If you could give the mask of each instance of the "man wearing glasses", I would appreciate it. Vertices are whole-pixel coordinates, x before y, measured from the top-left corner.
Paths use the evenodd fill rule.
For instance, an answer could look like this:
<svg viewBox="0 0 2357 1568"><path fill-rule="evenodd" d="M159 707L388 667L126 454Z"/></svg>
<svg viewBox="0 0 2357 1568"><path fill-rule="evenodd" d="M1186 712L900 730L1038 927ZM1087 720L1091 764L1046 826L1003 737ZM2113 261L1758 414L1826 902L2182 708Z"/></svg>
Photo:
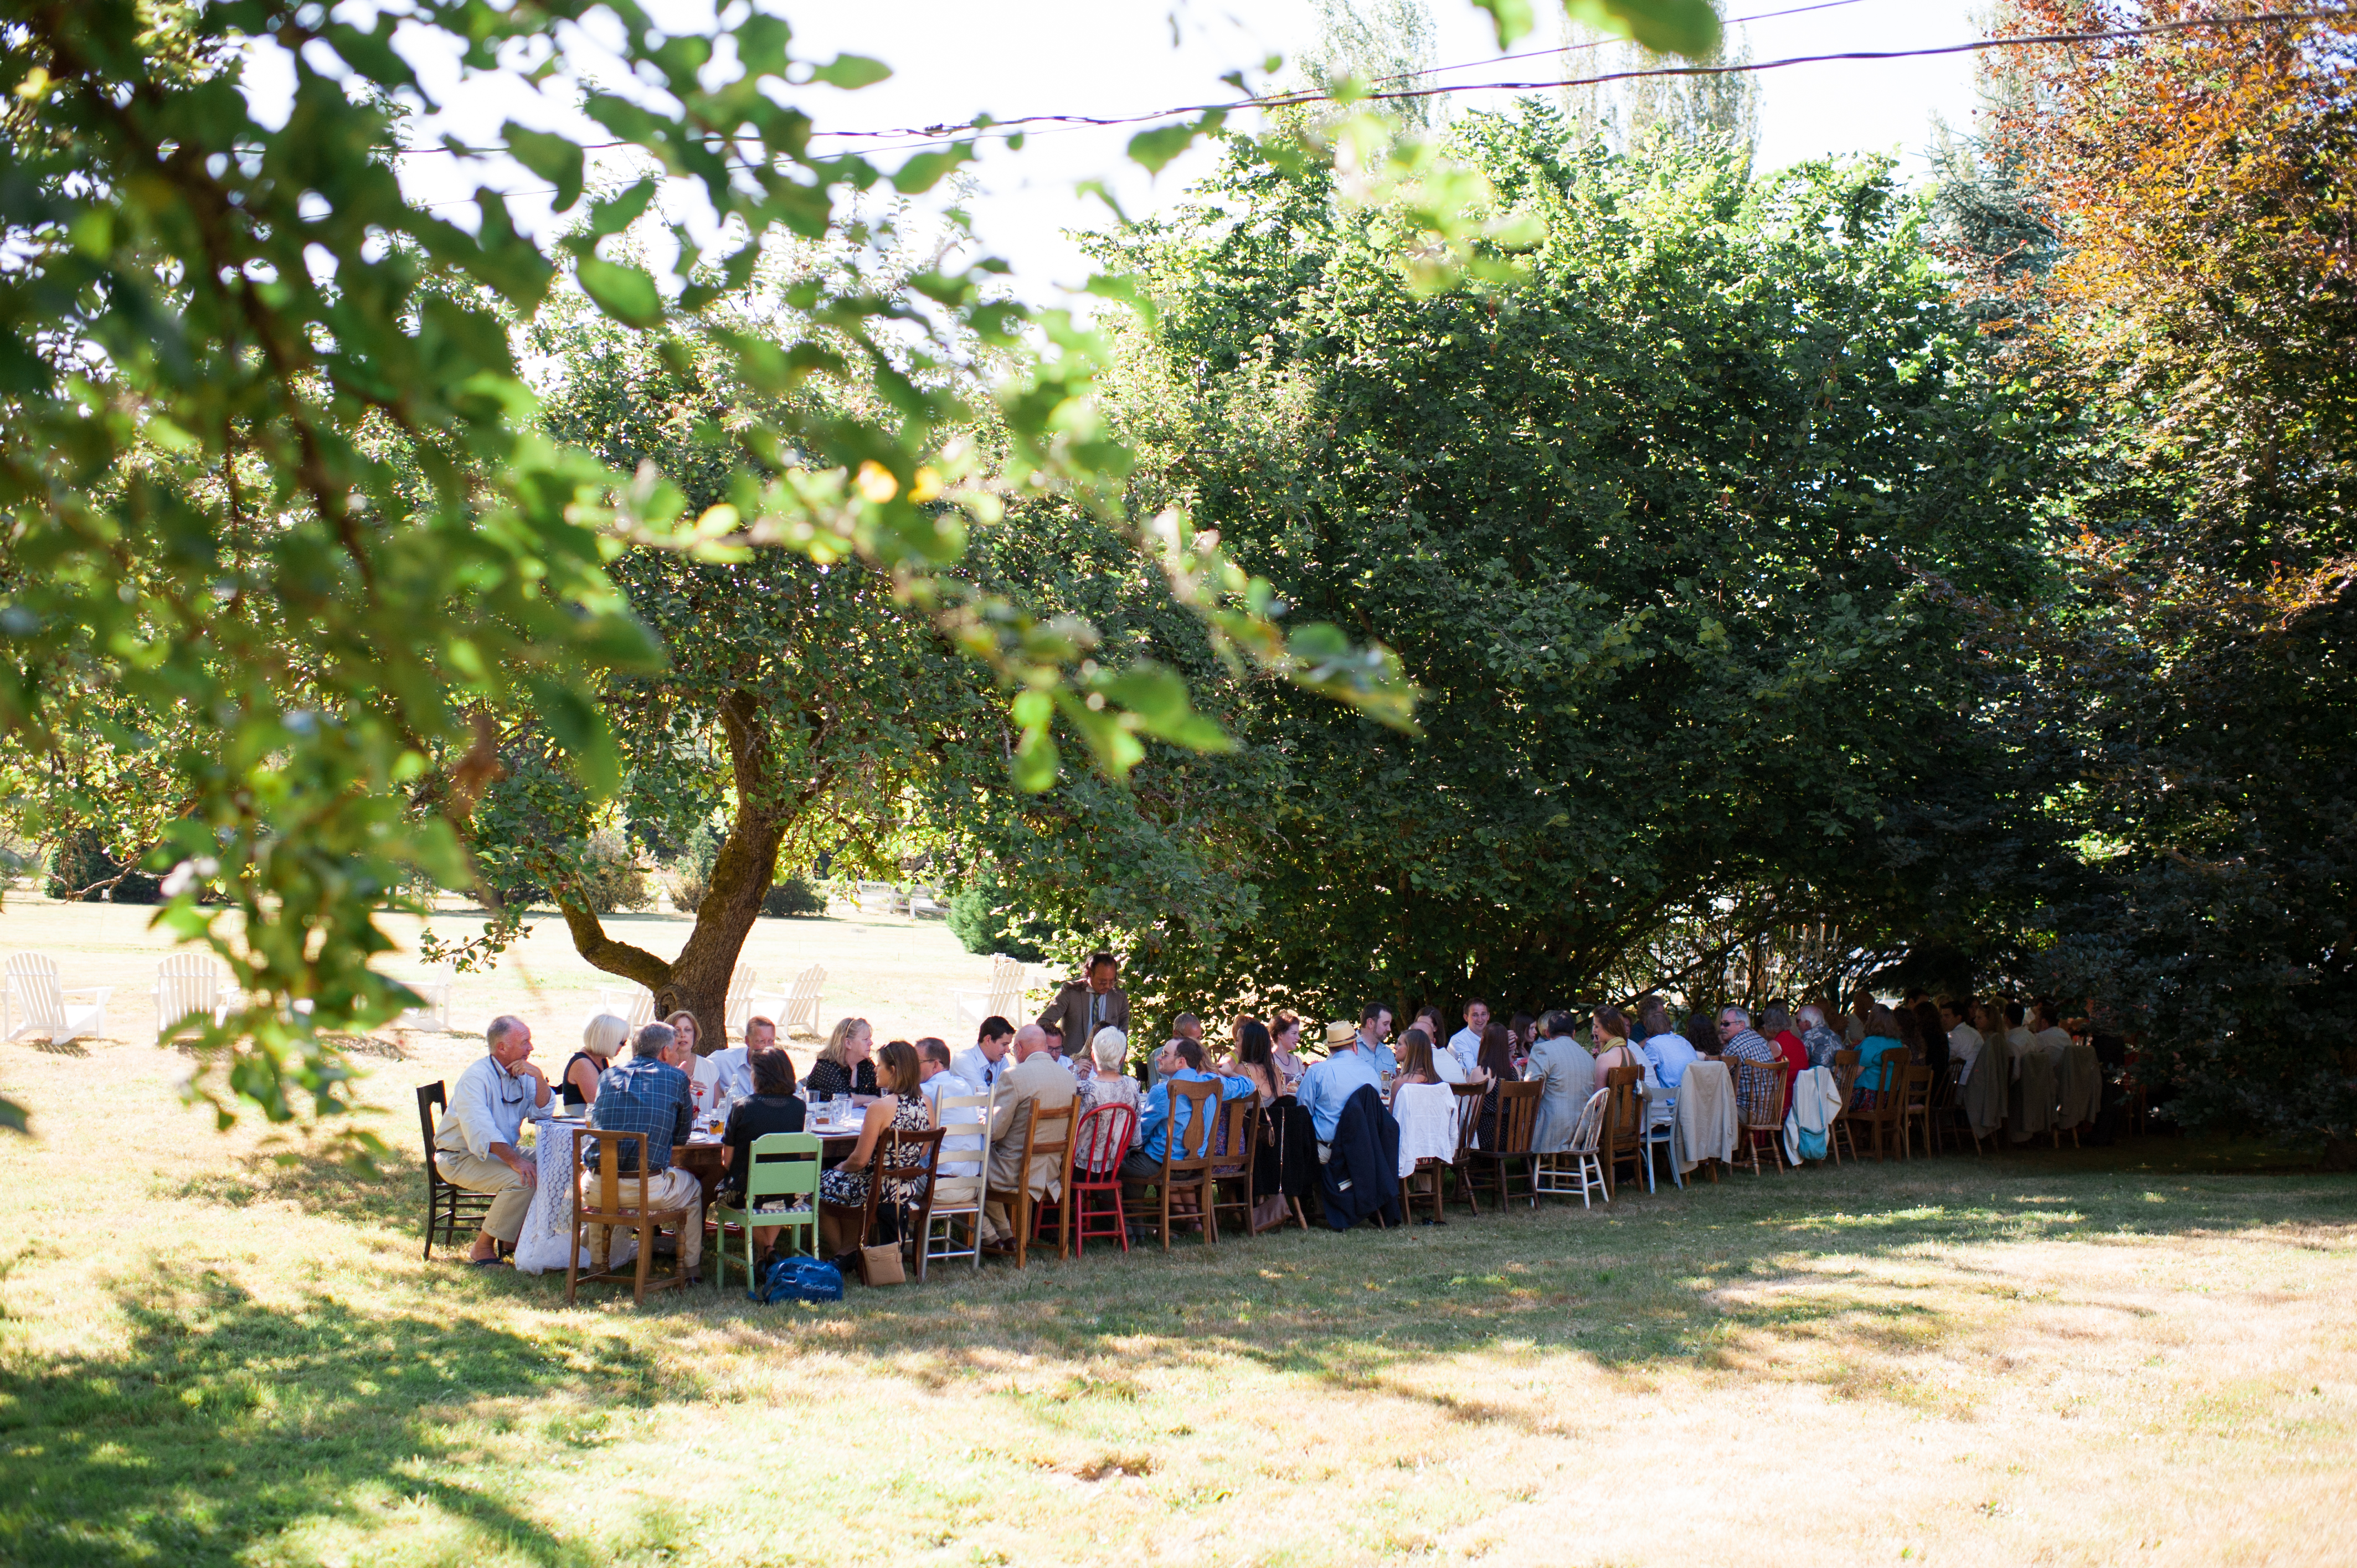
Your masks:
<svg viewBox="0 0 2357 1568"><path fill-rule="evenodd" d="M511 1250L518 1238L538 1180L535 1164L520 1153L521 1127L526 1118L546 1112L552 1095L544 1072L528 1060L533 1046L530 1026L513 1015L500 1015L487 1026L487 1056L469 1066L457 1079L437 1130L436 1165L443 1177L463 1189L492 1195L492 1202L468 1258L476 1266L496 1266L503 1244Z"/></svg>
<svg viewBox="0 0 2357 1568"><path fill-rule="evenodd" d="M1732 1059L1738 1058L1771 1067L1780 1065L1783 1059L1780 1052L1753 1028L1750 1014L1745 1008L1731 1006L1722 1010L1717 1025L1724 1057ZM1740 1107L1747 1117L1764 1112L1764 1107L1746 1103ZM1730 1066L1730 1075L1736 1070Z"/></svg>

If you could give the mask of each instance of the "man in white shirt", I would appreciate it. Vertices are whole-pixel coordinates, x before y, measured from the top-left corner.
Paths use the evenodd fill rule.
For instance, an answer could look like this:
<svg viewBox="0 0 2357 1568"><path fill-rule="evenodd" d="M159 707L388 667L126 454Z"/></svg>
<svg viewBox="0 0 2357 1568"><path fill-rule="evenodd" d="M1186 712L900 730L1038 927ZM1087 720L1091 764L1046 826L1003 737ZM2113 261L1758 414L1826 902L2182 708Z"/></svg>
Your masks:
<svg viewBox="0 0 2357 1568"><path fill-rule="evenodd" d="M2018 1081L2020 1076L2019 1060L2030 1049L2035 1048L2031 1034L2023 1022L2027 1014L2019 1002L2008 1002L2004 1004L2003 1015L2007 1026L2005 1036L2007 1056L2012 1079Z"/></svg>
<svg viewBox="0 0 2357 1568"><path fill-rule="evenodd" d="M775 1024L770 1018L757 1015L748 1019L744 1027L744 1044L717 1049L705 1059L716 1072L720 1102L749 1097L753 1092L749 1057L752 1051L776 1046Z"/></svg>
<svg viewBox="0 0 2357 1568"><path fill-rule="evenodd" d="M1941 1015L1946 1027L1952 1062L1962 1063L1961 1081L1969 1079L1973 1067L1985 1046L1985 1038L1965 1016L1960 1004L1952 1001L1941 1004Z"/></svg>
<svg viewBox="0 0 2357 1568"><path fill-rule="evenodd" d="M979 1124L983 1112L974 1107L952 1108L945 1116L939 1103L943 1097L957 1098L976 1096L984 1091L956 1074L951 1065L951 1055L945 1042L936 1037L925 1037L916 1042L920 1060L920 1088L937 1125ZM957 1160L944 1157L939 1167L941 1175L957 1176L979 1175L979 1159Z"/></svg>
<svg viewBox="0 0 2357 1568"><path fill-rule="evenodd" d="M958 1055L951 1069L977 1091L994 1089L999 1078L1015 1065L1005 1060L1016 1032L1012 1025L1003 1018L995 1016L985 1019L978 1031L977 1044Z"/></svg>
<svg viewBox="0 0 2357 1568"><path fill-rule="evenodd" d="M2059 1066L2072 1042L2069 1031L2061 1026L2058 1009L2053 1002L2041 999L2035 1004L2036 1020L2039 1026L2031 1036L2034 1043L2046 1050L2050 1059Z"/></svg>
<svg viewBox="0 0 2357 1568"><path fill-rule="evenodd" d="M1449 1038L1446 1053L1454 1058L1463 1072L1452 1077L1443 1069L1441 1075L1451 1082L1467 1081L1478 1066L1482 1038L1491 1020L1491 1009L1483 998L1472 998L1464 1004L1465 1026Z"/></svg>
<svg viewBox="0 0 2357 1568"><path fill-rule="evenodd" d="M531 1030L520 1018L502 1015L486 1026L487 1055L467 1067L452 1088L436 1137L436 1167L442 1177L463 1189L492 1195L492 1202L468 1257L478 1265L497 1264L502 1242L511 1248L518 1238L539 1178L534 1162L520 1154L521 1126L527 1118L546 1113L552 1101L545 1075L528 1059L532 1047Z"/></svg>

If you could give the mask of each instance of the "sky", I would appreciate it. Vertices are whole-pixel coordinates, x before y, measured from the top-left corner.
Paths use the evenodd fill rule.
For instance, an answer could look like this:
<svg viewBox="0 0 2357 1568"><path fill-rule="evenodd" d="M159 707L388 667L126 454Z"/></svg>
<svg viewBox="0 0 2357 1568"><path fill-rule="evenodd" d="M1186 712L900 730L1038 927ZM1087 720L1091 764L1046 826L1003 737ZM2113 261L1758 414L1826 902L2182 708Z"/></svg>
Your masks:
<svg viewBox="0 0 2357 1568"><path fill-rule="evenodd" d="M865 0L818 6L766 5L792 22L796 55L813 59L847 51L883 59L894 76L856 92L815 87L796 99L823 131L875 131L955 124L985 111L1001 119L1034 113L1126 114L1233 97L1222 75L1243 68L1256 91L1271 81L1260 70L1269 55L1291 61L1316 44L1320 24L1313 0ZM1154 177L1125 157L1133 126L1061 128L1031 134L1019 151L986 143L967 202L981 248L1011 263L1017 293L1039 304L1060 303L1092 270L1069 231L1108 221L1105 206L1075 191L1082 181L1103 180L1133 216L1176 203L1216 156L1203 145ZM1762 71L1761 169L1832 154L1891 152L1917 177L1935 114L1962 129L1974 122L1973 56L1829 63ZM1746 23L1729 32L1749 41L1755 61L1847 50L1908 49L1964 42L1979 35L1967 0L1816 0L1819 8ZM1426 0L1436 27L1441 81L1550 81L1566 73L1557 55L1501 63L1489 18L1465 0ZM483 89L460 95L434 127L490 142L507 115L548 125L524 95ZM402 177L415 198L452 203L445 215L468 222L461 204L482 176L433 155L404 159ZM1812 4L1812 0L1727 0L1729 20ZM1504 107L1513 94L1469 91L1454 96L1463 107ZM1539 31L1516 48L1551 49L1559 34L1543 7ZM877 143L870 154L888 168L918 143ZM512 165L492 181L525 191L544 183ZM530 198L516 202L522 227L540 223ZM257 91L268 92L268 70L249 70ZM674 0L684 18L705 0Z"/></svg>

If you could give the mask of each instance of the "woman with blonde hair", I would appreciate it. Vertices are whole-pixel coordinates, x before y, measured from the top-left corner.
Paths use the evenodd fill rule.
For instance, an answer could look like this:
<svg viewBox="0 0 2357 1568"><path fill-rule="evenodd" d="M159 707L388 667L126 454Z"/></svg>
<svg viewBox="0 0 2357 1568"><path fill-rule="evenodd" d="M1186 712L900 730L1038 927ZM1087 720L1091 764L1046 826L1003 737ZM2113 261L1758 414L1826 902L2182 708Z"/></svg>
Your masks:
<svg viewBox="0 0 2357 1568"><path fill-rule="evenodd" d="M864 1018L845 1017L838 1020L804 1079L805 1092L813 1100L847 1093L856 1098L874 1098L879 1091L873 1053L872 1028Z"/></svg>
<svg viewBox="0 0 2357 1568"><path fill-rule="evenodd" d="M693 1112L700 1119L719 1111L721 1094L718 1065L697 1051L700 1029L694 1014L680 1009L662 1020L674 1031L674 1042L667 1059L690 1077Z"/></svg>
<svg viewBox="0 0 2357 1568"><path fill-rule="evenodd" d="M627 1041L630 1031L625 1019L603 1013L589 1019L583 1030L583 1047L567 1060L558 1087L565 1106L586 1106L596 1101L599 1076L610 1063L611 1058Z"/></svg>

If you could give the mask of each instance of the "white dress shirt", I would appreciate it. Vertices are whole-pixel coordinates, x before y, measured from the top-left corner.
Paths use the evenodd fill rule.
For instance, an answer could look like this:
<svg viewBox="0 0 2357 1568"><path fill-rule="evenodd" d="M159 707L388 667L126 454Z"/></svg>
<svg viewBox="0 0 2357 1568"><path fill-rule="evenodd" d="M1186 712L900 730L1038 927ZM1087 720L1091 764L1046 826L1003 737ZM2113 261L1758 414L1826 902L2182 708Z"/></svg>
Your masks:
<svg viewBox="0 0 2357 1568"><path fill-rule="evenodd" d="M1462 1069L1462 1076L1448 1078L1451 1082L1466 1081L1478 1067L1482 1037L1468 1027L1457 1032L1448 1042L1446 1053L1454 1058Z"/></svg>
<svg viewBox="0 0 2357 1568"><path fill-rule="evenodd" d="M1964 1069L1964 1078L1968 1079L1972 1069L1985 1046L1985 1038L1971 1024L1960 1022L1948 1035L1952 1061L1961 1062Z"/></svg>
<svg viewBox="0 0 2357 1568"><path fill-rule="evenodd" d="M495 1143L519 1148L522 1124L528 1118L544 1115L555 1101L553 1095L546 1105L535 1103L541 1086L533 1079L512 1073L487 1053L466 1068L450 1090L436 1137L437 1148L451 1153L464 1152L480 1159L491 1159L490 1148Z"/></svg>

